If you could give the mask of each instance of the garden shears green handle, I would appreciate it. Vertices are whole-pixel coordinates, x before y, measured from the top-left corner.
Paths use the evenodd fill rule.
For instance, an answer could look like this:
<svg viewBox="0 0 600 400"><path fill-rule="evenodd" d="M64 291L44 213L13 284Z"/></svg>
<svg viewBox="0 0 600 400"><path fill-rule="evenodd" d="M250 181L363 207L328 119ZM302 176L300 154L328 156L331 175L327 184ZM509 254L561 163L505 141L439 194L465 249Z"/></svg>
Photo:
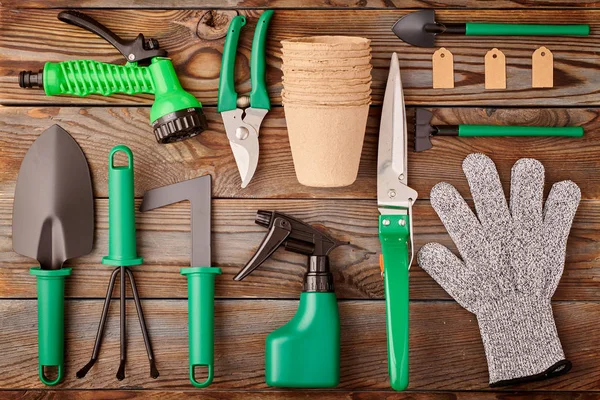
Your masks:
<svg viewBox="0 0 600 400"><path fill-rule="evenodd" d="M382 250L380 265L383 275L386 304L386 326L388 349L388 367L391 387L400 392L408 387L409 367L409 269L412 257L412 206L418 197L417 192L407 185L407 135L406 116L397 54L393 53L383 102L379 136L377 174L377 201L379 212L379 234Z"/></svg>
<svg viewBox="0 0 600 400"><path fill-rule="evenodd" d="M239 97L235 89L235 58L241 29L246 23L246 17L239 15L233 18L230 24L224 46L218 93L218 111L221 115L241 179L241 187L244 188L248 185L256 170L259 156L259 143L258 139L261 123L270 109L270 102L265 81L266 65L265 53L268 25L273 14L273 10L267 10L262 14L257 23L253 41L250 61L251 89L250 95Z"/></svg>
<svg viewBox="0 0 600 400"><path fill-rule="evenodd" d="M270 101L268 95L265 78L266 70L266 43L268 26L274 10L267 10L261 16L258 21L254 35L252 46L250 64L251 88L249 99L249 103L252 108L256 108L270 110ZM246 25L247 21L245 16L239 15L232 19L228 31L224 46L218 92L218 113L237 109L238 95L235 89L235 63L237 48L242 27Z"/></svg>
<svg viewBox="0 0 600 400"><path fill-rule="evenodd" d="M395 390L405 390L408 385L409 367L409 274L410 260L409 256L410 224L408 215L380 215L379 220L379 234L382 250L380 265L384 281L384 287L386 303L386 325L388 353L388 367L391 387Z"/></svg>

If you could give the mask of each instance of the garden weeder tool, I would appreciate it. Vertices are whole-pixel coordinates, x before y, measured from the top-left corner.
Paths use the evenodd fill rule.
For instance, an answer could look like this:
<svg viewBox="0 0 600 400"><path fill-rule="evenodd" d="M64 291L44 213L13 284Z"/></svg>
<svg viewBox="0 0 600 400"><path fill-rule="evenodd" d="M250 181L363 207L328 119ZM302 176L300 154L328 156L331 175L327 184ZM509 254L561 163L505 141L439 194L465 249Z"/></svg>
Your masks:
<svg viewBox="0 0 600 400"><path fill-rule="evenodd" d="M85 29L103 38L115 47L126 58L127 63L123 66L87 60L76 60L57 63L47 62L42 70L36 73L31 71L22 71L19 76L19 85L24 88L43 88L47 95L63 95L86 96L90 94L100 94L106 96L116 93L136 94L141 93L154 94L155 98L150 114L150 119L157 141L161 143L175 142L196 136L208 127L200 102L192 95L182 88L170 59L166 58L167 52L159 47L158 41L154 39L146 40L141 33L133 40L125 41L107 28L87 15L73 11L63 11L58 14L59 20Z"/></svg>
<svg viewBox="0 0 600 400"><path fill-rule="evenodd" d="M432 148L431 136L438 136L482 137L523 137L546 136L581 137L585 134L582 126L566 127L522 126L473 125L432 125L431 120L433 115L430 110L422 109L417 109L415 119L415 135L414 148L415 152L420 152Z"/></svg>
<svg viewBox="0 0 600 400"><path fill-rule="evenodd" d="M585 24L561 25L535 24L478 23L474 22L445 24L435 22L435 11L430 9L410 13L404 16L393 25L392 30L399 38L411 45L422 47L434 47L436 36L440 34L456 34L470 36L563 36L567 35L586 36L590 34L590 26Z"/></svg>
<svg viewBox="0 0 600 400"><path fill-rule="evenodd" d="M233 18L230 24L224 47L218 93L218 110L221 114L226 131L242 181L241 185L242 189L248 185L256 170L259 156L259 132L261 123L270 109L270 102L265 81L266 62L265 53L268 24L273 14L273 10L268 10L263 13L258 21L253 39L250 63L251 84L252 88L249 96L239 97L235 90L234 70L237 47L241 29L246 23L246 17L239 15Z"/></svg>
<svg viewBox="0 0 600 400"><path fill-rule="evenodd" d="M123 145L117 145L111 151L109 157L108 183L109 187L109 255L102 258L102 264L116 266L111 275L91 358L89 362L76 373L77 378L83 378L98 359L99 352L116 278L120 273L120 363L116 378L122 381L125 377L126 351L126 274L129 279L144 341L150 364L150 376L155 379L160 375L156 367L151 344L133 274L128 267L142 264L143 259L137 255L136 246L136 240L134 190L134 172L133 155L130 149ZM114 157L117 152L126 153L128 160L127 166L115 166Z"/></svg>
<svg viewBox="0 0 600 400"><path fill-rule="evenodd" d="M143 212L182 201L189 200L191 205L192 247L191 267L181 269L181 274L187 276L188 284L189 363L190 367L189 371L191 384L199 389L211 385L214 375L214 294L215 276L221 274L221 268L210 267L211 263L211 175L201 177L150 190L145 194L139 210ZM208 371L207 379L203 382L198 382L195 376L195 367L207 367Z"/></svg>
<svg viewBox="0 0 600 400"><path fill-rule="evenodd" d="M395 390L405 390L408 384L409 328L409 269L412 261L413 251L412 206L417 198L417 192L407 185L407 132L404 100L397 54L392 53L389 72L383 104L379 135L377 177L377 201L380 214L379 221L379 236L382 248L380 263L383 277L386 302L386 316L388 351L388 366L391 386Z"/></svg>
<svg viewBox="0 0 600 400"><path fill-rule="evenodd" d="M38 351L40 380L47 385L55 385L62 380L64 372L64 289L65 277L71 274L71 268L62 268L65 260L89 254L92 250L94 226L94 204L91 179L88 164L81 149L73 138L58 125L54 125L39 136L25 155L18 175L14 201L12 227L13 248L17 253L39 260L40 266L29 270L37 279L38 313ZM45 367L57 367L57 377L53 380L46 376Z"/></svg>

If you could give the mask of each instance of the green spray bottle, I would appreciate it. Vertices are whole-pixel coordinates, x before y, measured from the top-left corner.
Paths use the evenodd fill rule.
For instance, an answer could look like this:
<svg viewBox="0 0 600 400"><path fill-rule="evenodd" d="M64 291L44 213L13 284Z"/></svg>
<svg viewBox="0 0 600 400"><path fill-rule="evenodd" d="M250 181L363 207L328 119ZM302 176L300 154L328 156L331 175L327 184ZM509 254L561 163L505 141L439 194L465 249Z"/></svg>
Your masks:
<svg viewBox="0 0 600 400"><path fill-rule="evenodd" d="M331 250L345 243L337 241L308 224L280 212L259 210L255 220L256 224L269 228L268 232L256 253L248 263L233 280L241 281L265 261L282 245L288 251L306 255L309 259L298 309L293 318L285 325L269 334L266 339L265 376L267 385L274 387L328 388L338 386L340 373L340 323L337 302L333 285L333 277L330 271L328 255Z"/></svg>
<svg viewBox="0 0 600 400"><path fill-rule="evenodd" d="M25 88L43 88L47 95L68 95L84 97L91 94L110 95L117 93L134 94L146 93L155 95L155 99L150 112L150 120L156 139L160 143L170 143L194 137L204 131L208 126L200 103L194 96L183 89L176 74L174 67L165 50L159 48L159 42L154 39L146 39L141 33L134 40L124 40L94 19L78 11L63 11L58 14L59 20L85 29L103 38L116 48L128 60L124 66L88 60L74 60L57 63L47 62L39 72L23 71L19 73L19 86Z"/></svg>

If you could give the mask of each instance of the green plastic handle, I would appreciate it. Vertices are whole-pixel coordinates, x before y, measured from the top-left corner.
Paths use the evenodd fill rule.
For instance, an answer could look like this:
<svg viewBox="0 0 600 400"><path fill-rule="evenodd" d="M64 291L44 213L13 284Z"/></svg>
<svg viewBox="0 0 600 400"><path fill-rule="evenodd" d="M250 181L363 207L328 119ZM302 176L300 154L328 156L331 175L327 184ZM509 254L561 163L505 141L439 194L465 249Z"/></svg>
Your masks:
<svg viewBox="0 0 600 400"><path fill-rule="evenodd" d="M135 207L134 178L134 163L132 151L126 145L116 145L111 151L109 155L108 180L109 206L109 254L102 259L102 264L114 266L132 266L142 264L143 259L137 255L136 244ZM115 154L121 152L127 156L127 166L116 166L114 158Z"/></svg>
<svg viewBox="0 0 600 400"><path fill-rule="evenodd" d="M237 93L235 90L235 62L237 49L241 28L246 25L246 17L239 15L233 18L229 26L224 46L218 92L218 113L237 109Z"/></svg>
<svg viewBox="0 0 600 400"><path fill-rule="evenodd" d="M585 24L561 25L531 24L510 24L480 23L468 22L466 25L466 35L469 36L555 36L567 35L586 36L590 34L590 26Z"/></svg>
<svg viewBox="0 0 600 400"><path fill-rule="evenodd" d="M403 391L408 387L409 364L409 256L408 243L410 235L409 226L409 217L405 215L380 215L379 220L379 236L382 248L382 260L385 296L386 302L386 325L388 349L388 368L391 387L397 391Z"/></svg>
<svg viewBox="0 0 600 400"><path fill-rule="evenodd" d="M529 126L506 126L484 125L459 125L458 131L458 135L464 137L481 137L504 136L519 136L523 137L542 136L554 136L577 137L583 137L584 133L584 128L579 126L571 127L551 127Z"/></svg>
<svg viewBox="0 0 600 400"><path fill-rule="evenodd" d="M261 16L257 23L252 45L250 70L251 74L251 83L252 89L250 95L250 107L270 110L270 102L265 81L266 71L266 59L265 52L268 27L271 18L274 12L273 10L266 10Z"/></svg>
<svg viewBox="0 0 600 400"><path fill-rule="evenodd" d="M188 286L189 366L189 374L192 385L198 388L203 388L209 386L212 382L214 375L214 294L215 276L221 274L221 268L203 267L181 268L180 274L187 276ZM208 375L206 380L202 382L198 382L195 377L195 366L205 366L208 370Z"/></svg>
<svg viewBox="0 0 600 400"><path fill-rule="evenodd" d="M132 95L139 93L154 93L154 83L152 74L148 67L140 67L133 63L129 63L123 66L89 60L73 60L57 63L49 62L45 64L43 71L43 84L46 95L63 95L86 96L92 94L98 94L106 96L116 93L124 93Z"/></svg>
<svg viewBox="0 0 600 400"><path fill-rule="evenodd" d="M39 375L40 379L45 385L52 386L57 384L62 380L64 372L64 295L65 277L71 274L71 268L66 268L55 270L46 270L36 267L30 270L31 274L36 276L37 280L38 312L38 343ZM44 367L58 367L57 376L54 380L50 380L45 376Z"/></svg>

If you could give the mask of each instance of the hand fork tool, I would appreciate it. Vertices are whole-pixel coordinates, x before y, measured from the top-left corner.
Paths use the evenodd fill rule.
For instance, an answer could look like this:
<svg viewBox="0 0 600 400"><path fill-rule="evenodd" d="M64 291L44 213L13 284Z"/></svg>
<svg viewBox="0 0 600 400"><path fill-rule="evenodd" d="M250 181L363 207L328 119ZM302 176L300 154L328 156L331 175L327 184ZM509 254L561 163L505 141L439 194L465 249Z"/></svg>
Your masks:
<svg viewBox="0 0 600 400"><path fill-rule="evenodd" d="M379 221L379 236L382 248L380 263L383 277L386 302L386 320L388 351L388 366L391 386L395 390L405 390L408 384L409 326L409 268L411 264L413 251L412 206L417 198L417 192L407 185L407 131L405 109L398 58L396 53L392 53L383 105L379 136L377 178L377 201L380 214Z"/></svg>
<svg viewBox="0 0 600 400"><path fill-rule="evenodd" d="M248 185L256 170L259 156L259 145L258 138L261 123L270 109L270 103L265 81L265 72L266 66L265 57L266 37L269 22L273 14L273 10L267 10L261 16L257 24L253 40L250 63L251 84L252 88L249 96L238 97L235 87L235 79L234 72L236 52L241 29L246 23L246 17L239 15L233 18L230 24L224 47L218 93L218 111L221 115L242 182L240 187L244 188Z"/></svg>

